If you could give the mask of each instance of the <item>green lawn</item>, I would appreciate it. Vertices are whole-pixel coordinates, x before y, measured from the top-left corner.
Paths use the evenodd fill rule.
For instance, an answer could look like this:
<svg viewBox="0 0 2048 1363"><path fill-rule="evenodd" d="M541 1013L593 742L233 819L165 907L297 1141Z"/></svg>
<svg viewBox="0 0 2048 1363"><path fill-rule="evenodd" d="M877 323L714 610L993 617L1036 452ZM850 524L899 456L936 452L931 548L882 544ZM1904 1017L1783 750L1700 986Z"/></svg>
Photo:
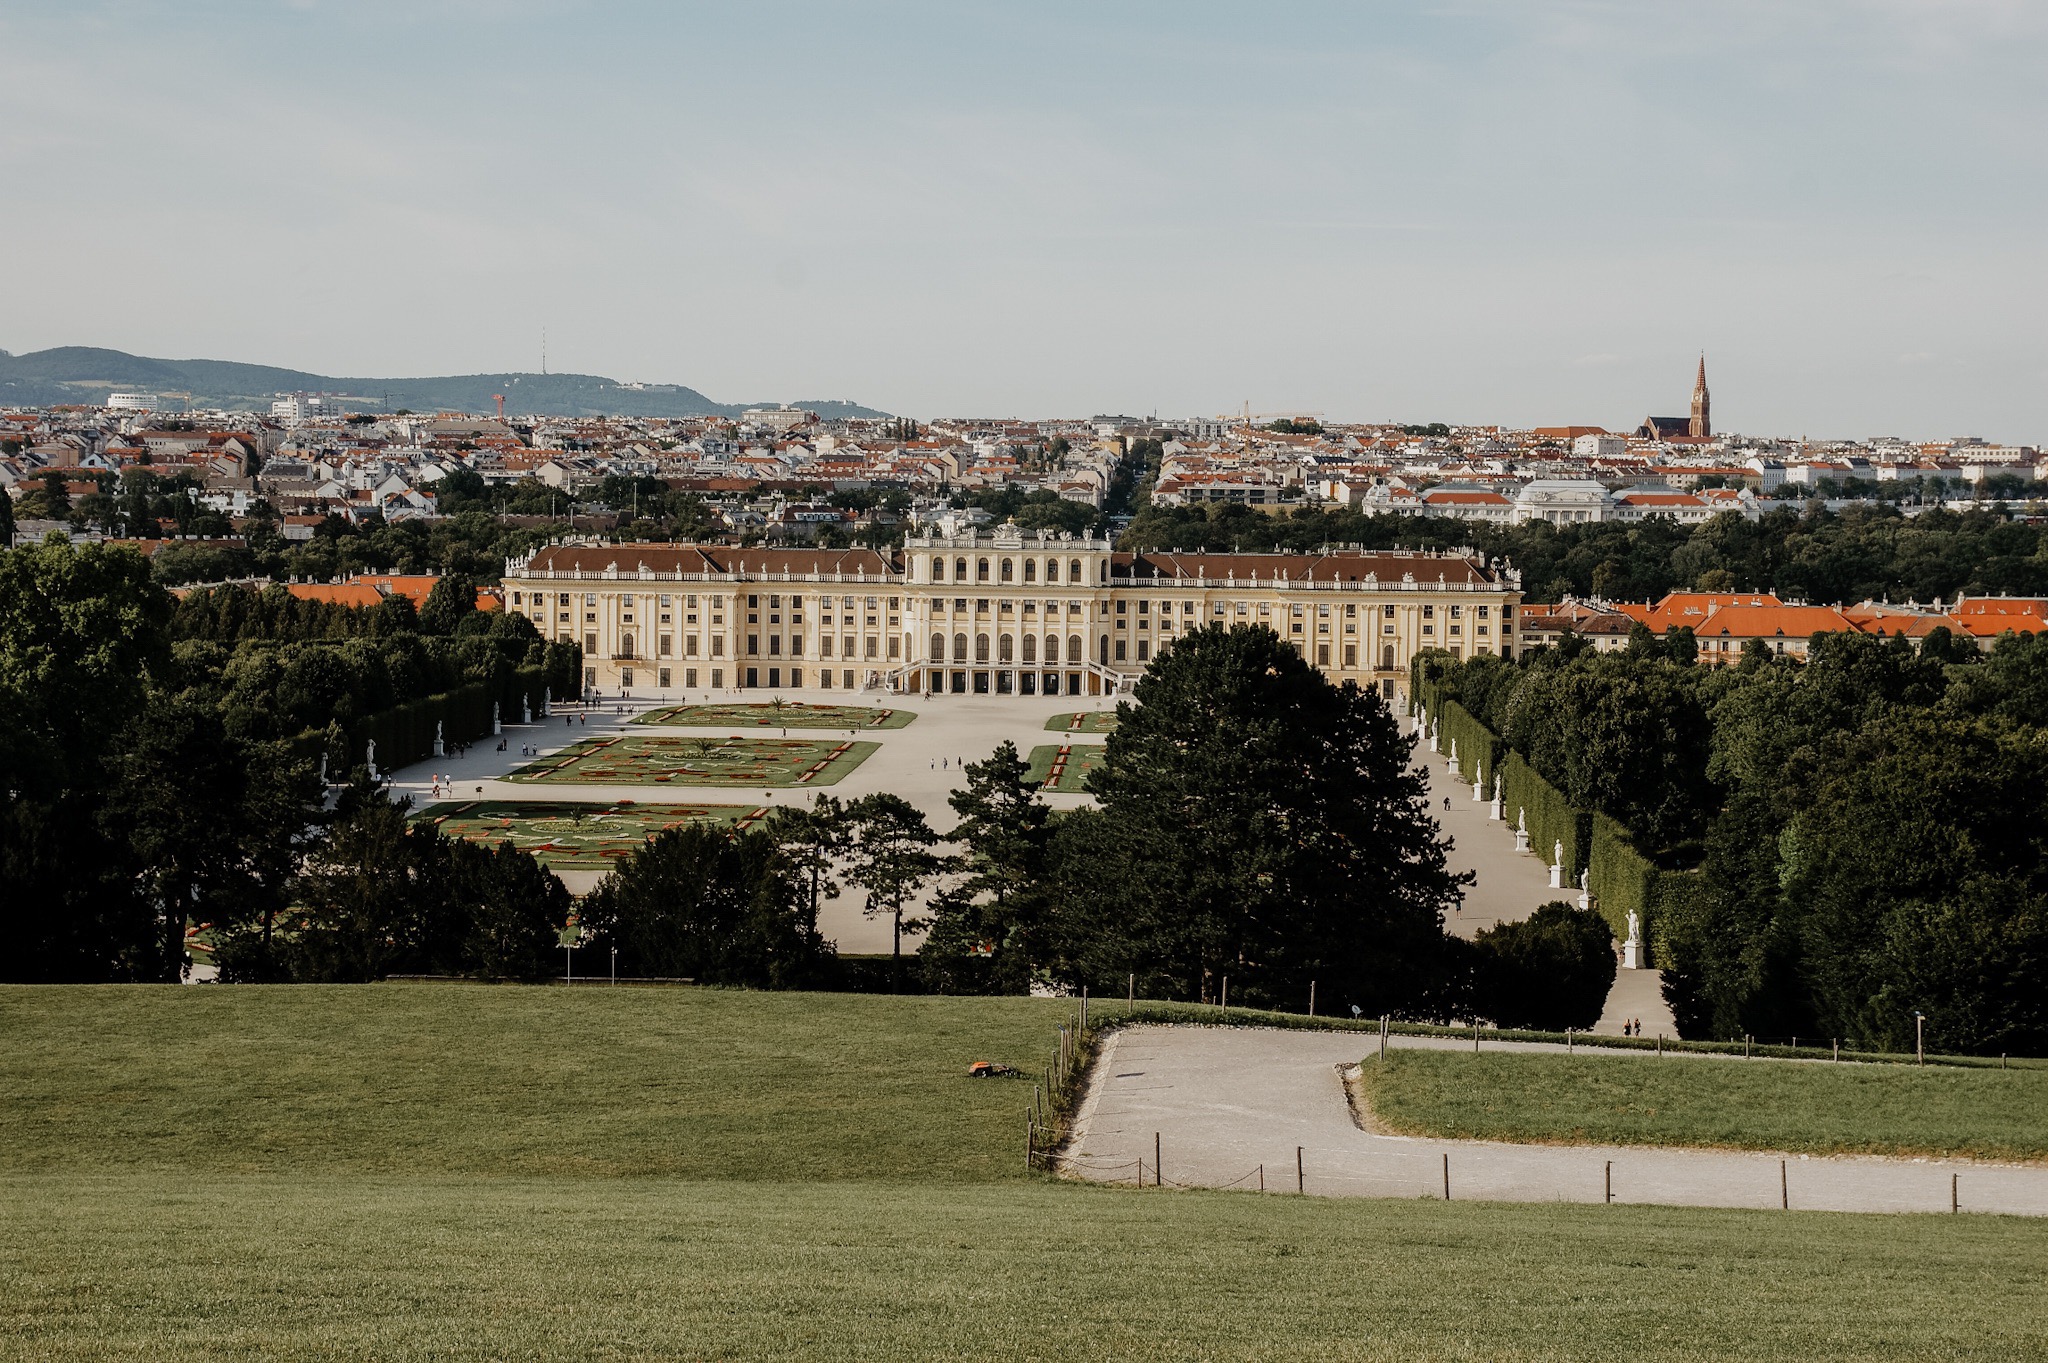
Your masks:
<svg viewBox="0 0 2048 1363"><path fill-rule="evenodd" d="M704 989L390 984L370 986L0 989L0 1172L101 1172L118 1169L383 1175L638 1176L823 1180L889 1178L972 1180L1022 1178L1022 1125L1029 1084L966 1078L968 1064L984 1058L1035 1070L1056 1048L1056 1027L1073 1009L1054 1000L974 1000L847 994L775 994Z"/></svg>
<svg viewBox="0 0 2048 1363"><path fill-rule="evenodd" d="M971 1059L1043 1065L1072 1006L1062 1001L752 993L694 989L399 984L355 987L0 987L0 1341L0 1357L78 1360L621 1358L927 1359L1766 1360L2022 1359L2048 1356L2048 1223L1987 1216L1898 1217L1307 1198L1077 1186L1020 1170L1025 1082L965 1079Z"/></svg>
<svg viewBox="0 0 2048 1363"><path fill-rule="evenodd" d="M518 782L593 785L672 785L718 787L833 785L859 766L881 745L871 742L734 736L724 737L590 737L514 770L506 779Z"/></svg>
<svg viewBox="0 0 2048 1363"><path fill-rule="evenodd" d="M1043 783L1047 790L1065 793L1083 793L1087 775L1102 759L1105 749L1102 744L1074 745L1059 744L1034 746L1028 756L1029 767L1024 780Z"/></svg>
<svg viewBox="0 0 2048 1363"><path fill-rule="evenodd" d="M1616 1055L1582 1056L1396 1050L1363 1066L1362 1076L1372 1113L1391 1130L1408 1134L1518 1141L1701 1145L1814 1153L1954 1154L1985 1158L2048 1159L2048 1072L2038 1069L1956 1068Z"/></svg>
<svg viewBox="0 0 2048 1363"><path fill-rule="evenodd" d="M415 822L433 822L448 836L492 846L507 840L555 870L609 870L634 853L654 833L696 821L746 829L767 815L765 807L752 804L603 803L496 801L434 803L413 816Z"/></svg>
<svg viewBox="0 0 2048 1363"><path fill-rule="evenodd" d="M44 1359L841 1359L1534 1360L1658 1363L1705 1360L2021 1360L2048 1357L2048 1227L1987 1217L1870 1218L1839 1215L1362 1201L1116 1190L1019 1182L1002 1185L299 1177L222 1179L72 1174L0 1180L0 1338L5 1356Z"/></svg>
<svg viewBox="0 0 2048 1363"><path fill-rule="evenodd" d="M664 707L646 712L631 721L637 724L667 726L835 729L893 729L907 727L916 717L915 712L898 708L821 704L803 702L765 703L716 702Z"/></svg>

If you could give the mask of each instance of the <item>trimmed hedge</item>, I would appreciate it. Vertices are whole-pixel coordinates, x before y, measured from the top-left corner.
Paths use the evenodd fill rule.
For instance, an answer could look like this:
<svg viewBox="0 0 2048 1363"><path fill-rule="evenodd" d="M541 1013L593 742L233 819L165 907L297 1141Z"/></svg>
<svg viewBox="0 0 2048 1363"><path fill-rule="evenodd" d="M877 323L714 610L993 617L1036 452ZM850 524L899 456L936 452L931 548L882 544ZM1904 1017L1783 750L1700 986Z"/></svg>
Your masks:
<svg viewBox="0 0 2048 1363"><path fill-rule="evenodd" d="M1455 742L1459 761L1458 769L1466 783L1484 779L1489 797L1500 757L1506 746L1495 735L1455 701L1437 700L1432 705L1432 715L1437 716L1440 727L1440 745L1447 758Z"/></svg>
<svg viewBox="0 0 2048 1363"><path fill-rule="evenodd" d="M438 725L445 746L490 736L495 702L503 724L519 724L524 700L538 718L546 692L545 671L539 667L517 668L500 693L484 682L473 683L368 715L349 725L343 737L344 751L327 755L340 761L344 771L365 761L368 742L375 740L377 766L380 774L431 758ZM311 758L324 751L328 730L314 729L300 735L296 745Z"/></svg>
<svg viewBox="0 0 2048 1363"><path fill-rule="evenodd" d="M1567 886L1575 888L1580 871L1585 868L1586 819L1518 753L1510 752L1501 766L1504 802L1503 817L1511 829L1526 818L1531 850L1548 865L1556 847L1562 845L1562 863Z"/></svg>
<svg viewBox="0 0 2048 1363"><path fill-rule="evenodd" d="M1609 816L1597 812L1592 815L1588 873L1590 888L1597 906L1619 940L1625 941L1628 933L1627 919L1630 912L1636 913L1642 926L1643 941L1648 943L1659 879L1664 873L1636 850L1625 828Z"/></svg>

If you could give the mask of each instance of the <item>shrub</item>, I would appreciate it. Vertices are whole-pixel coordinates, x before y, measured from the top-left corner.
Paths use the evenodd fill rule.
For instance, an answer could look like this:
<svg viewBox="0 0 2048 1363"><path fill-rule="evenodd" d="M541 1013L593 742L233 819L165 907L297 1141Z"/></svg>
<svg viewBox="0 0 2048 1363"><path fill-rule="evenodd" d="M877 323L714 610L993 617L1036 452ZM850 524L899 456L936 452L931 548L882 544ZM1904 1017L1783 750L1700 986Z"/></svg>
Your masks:
<svg viewBox="0 0 2048 1363"><path fill-rule="evenodd" d="M1597 912L1554 901L1539 908L1529 919L1481 931L1474 942L1474 1010L1504 1027L1552 1030L1589 1028L1599 1019L1617 972L1612 931Z"/></svg>

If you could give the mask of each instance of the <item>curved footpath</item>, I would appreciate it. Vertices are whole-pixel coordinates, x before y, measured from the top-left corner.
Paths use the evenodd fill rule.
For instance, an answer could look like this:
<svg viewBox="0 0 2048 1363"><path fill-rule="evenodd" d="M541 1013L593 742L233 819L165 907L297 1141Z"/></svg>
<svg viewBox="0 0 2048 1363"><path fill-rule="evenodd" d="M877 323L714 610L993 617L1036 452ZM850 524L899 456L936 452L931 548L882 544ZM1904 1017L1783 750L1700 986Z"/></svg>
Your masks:
<svg viewBox="0 0 2048 1363"><path fill-rule="evenodd" d="M1453 1199L1603 1203L1610 1160L1614 1202L1775 1209L1781 1206L1780 1159L1785 1160L1784 1191L1792 1210L1947 1213L1954 1175L1962 1210L2048 1217L2048 1166L1855 1156L1824 1157L1641 1146L1548 1146L1374 1135L1359 1129L1351 1115L1342 1073L1378 1045L1375 1034L1150 1025L1124 1029L1110 1036L1096 1062L1061 1163L1065 1172L1094 1181L1131 1182L1143 1161L1145 1181L1153 1182L1156 1132L1167 1184L1256 1189L1261 1165L1266 1191L1294 1193L1299 1146L1304 1192L1326 1196L1443 1197L1446 1154ZM1745 1063L1701 1055L1646 1056L1637 1052L1584 1048L1579 1054L1609 1056L1617 1063ZM1396 1035L1392 1046L1455 1049L1470 1043ZM1489 1043L1489 1047L1560 1052L1563 1046Z"/></svg>

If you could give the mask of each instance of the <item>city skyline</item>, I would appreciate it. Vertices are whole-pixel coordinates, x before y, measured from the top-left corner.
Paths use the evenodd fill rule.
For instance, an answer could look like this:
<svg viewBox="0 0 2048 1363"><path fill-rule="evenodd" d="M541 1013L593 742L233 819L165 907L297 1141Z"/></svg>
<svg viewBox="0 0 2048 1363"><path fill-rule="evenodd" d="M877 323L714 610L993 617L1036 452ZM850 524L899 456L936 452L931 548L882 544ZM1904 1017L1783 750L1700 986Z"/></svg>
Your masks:
<svg viewBox="0 0 2048 1363"><path fill-rule="evenodd" d="M0 166L35 193L0 228L0 251L36 266L10 281L8 349L95 344L146 354L250 360L336 374L524 371L547 367L728 394L832 394L902 413L1321 410L1333 420L1616 425L1677 407L1699 350L1714 356L1718 428L1792 436L1959 435L2038 442L2048 349L2033 324L2048 291L2037 230L2044 198L2036 82L2048 20L2009 4L1684 8L1589 4L1358 11L1316 5L1258 17L1205 6L1011 12L907 5L851 13L803 5L713 10L227 5L174 13L116 3L43 14L0 4L0 36L18 60Z"/></svg>

